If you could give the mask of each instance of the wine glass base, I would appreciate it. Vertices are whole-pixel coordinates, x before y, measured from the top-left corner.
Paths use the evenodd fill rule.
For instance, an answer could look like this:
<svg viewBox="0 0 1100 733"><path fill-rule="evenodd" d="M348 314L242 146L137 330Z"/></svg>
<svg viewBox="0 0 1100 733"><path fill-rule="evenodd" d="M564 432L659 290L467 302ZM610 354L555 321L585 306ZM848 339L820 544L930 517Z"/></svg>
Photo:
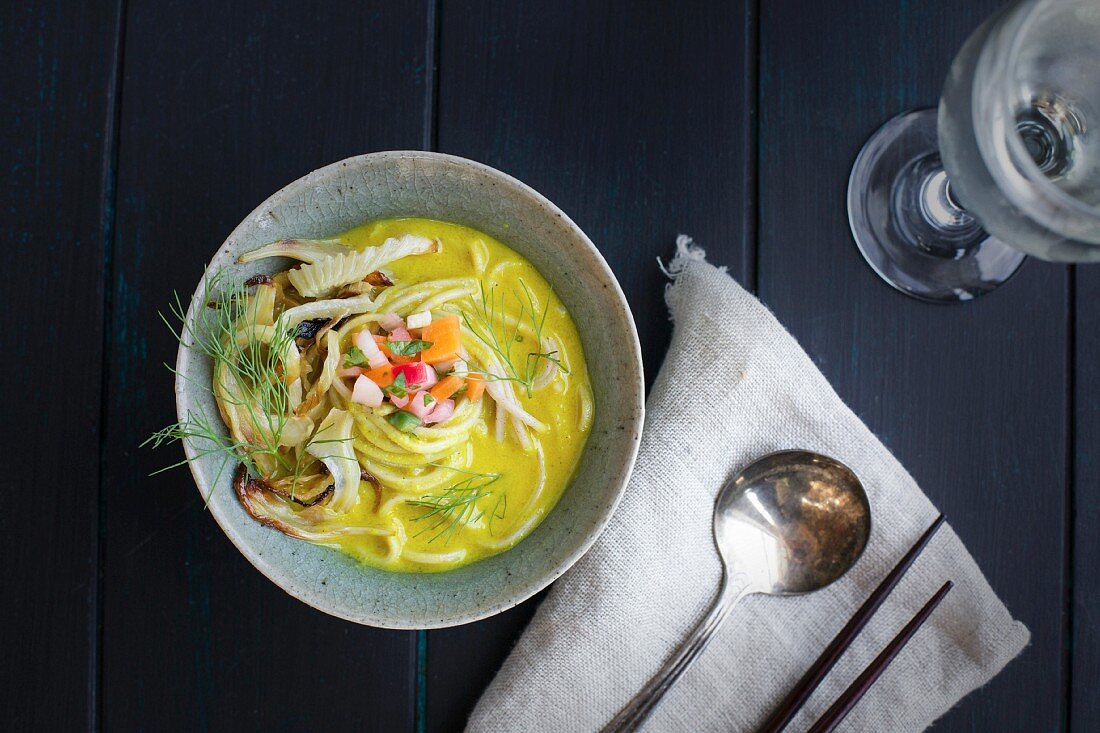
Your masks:
<svg viewBox="0 0 1100 733"><path fill-rule="evenodd" d="M889 284L912 297L928 301L949 302L970 300L992 290L1012 277L1026 256L983 231L980 226L954 199L940 159L937 141L937 110L931 108L906 112L885 123L865 144L852 167L847 196L849 221L856 244L871 267Z"/></svg>

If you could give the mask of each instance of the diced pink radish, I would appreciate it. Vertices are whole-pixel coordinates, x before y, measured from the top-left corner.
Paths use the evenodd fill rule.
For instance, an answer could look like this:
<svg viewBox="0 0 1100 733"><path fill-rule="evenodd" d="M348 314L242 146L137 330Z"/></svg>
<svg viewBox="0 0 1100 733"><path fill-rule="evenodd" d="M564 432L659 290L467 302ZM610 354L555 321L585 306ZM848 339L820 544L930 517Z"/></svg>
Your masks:
<svg viewBox="0 0 1100 733"><path fill-rule="evenodd" d="M370 379L364 375L360 375L356 380L353 388L351 401L357 403L370 407L378 407L382 404L383 398L383 394L380 388Z"/></svg>
<svg viewBox="0 0 1100 733"><path fill-rule="evenodd" d="M355 346L359 348L367 358L368 364L373 370L384 366L388 364L388 360L379 348L372 334L366 329L362 329L353 335L352 339Z"/></svg>
<svg viewBox="0 0 1100 733"><path fill-rule="evenodd" d="M414 362L406 364L402 364L394 366L393 372L395 379L400 374L404 374L405 380L405 384L409 386L417 385L421 388L429 388L438 382L438 376L434 369L429 365L422 362Z"/></svg>
<svg viewBox="0 0 1100 733"><path fill-rule="evenodd" d="M409 393L402 397L390 394L390 398L394 405L399 408L403 408L409 403L410 399Z"/></svg>
<svg viewBox="0 0 1100 733"><path fill-rule="evenodd" d="M387 331L392 332L396 330L405 328L405 322L401 317L394 313L387 313L379 319L379 325Z"/></svg>
<svg viewBox="0 0 1100 733"><path fill-rule="evenodd" d="M365 370L357 366L352 367L339 368L337 371L338 376L343 378L364 376Z"/></svg>
<svg viewBox="0 0 1100 733"><path fill-rule="evenodd" d="M408 403L404 408L422 420L425 420L437 405L435 399L429 404L424 401L429 397L427 391L417 391L411 397Z"/></svg>
<svg viewBox="0 0 1100 733"><path fill-rule="evenodd" d="M435 404L433 409L422 421L427 424L443 423L453 416L455 408L455 403L453 399L446 399Z"/></svg>
<svg viewBox="0 0 1100 733"><path fill-rule="evenodd" d="M407 341L412 340L411 335L407 329L403 327L400 327L393 330L392 331L389 338L390 341Z"/></svg>
<svg viewBox="0 0 1100 733"><path fill-rule="evenodd" d="M370 331L365 328L356 332L352 337L353 344L361 350L367 356L380 351Z"/></svg>

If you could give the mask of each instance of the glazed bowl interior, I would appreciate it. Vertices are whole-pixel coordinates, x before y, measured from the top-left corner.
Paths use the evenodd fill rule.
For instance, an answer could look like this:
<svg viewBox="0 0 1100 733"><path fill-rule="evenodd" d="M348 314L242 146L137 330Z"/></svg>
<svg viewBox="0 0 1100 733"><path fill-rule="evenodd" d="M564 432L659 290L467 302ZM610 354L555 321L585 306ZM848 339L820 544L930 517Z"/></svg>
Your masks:
<svg viewBox="0 0 1100 733"><path fill-rule="evenodd" d="M577 325L590 369L598 365L592 384L596 407L593 427L574 479L545 520L515 548L476 563L441 573L392 573L368 567L335 550L292 539L255 522L240 505L232 489L230 472L219 472L221 459L215 456L193 460L191 466L198 487L215 519L233 542L256 567L287 592L322 611L356 622L389 628L430 628L466 623L498 613L532 596L568 569L594 541L609 520L629 477L641 432L643 412L643 382L639 346L633 320L617 282L595 247L569 218L529 187L487 166L451 156L420 152L387 152L356 157L319 169L272 195L236 228L210 262L211 271L229 268L235 278L287 268L288 260L269 260L241 267L233 263L238 255L280 238L327 238L370 220L397 217L426 217L468 225L501 240L529 260L553 286ZM190 411L218 415L211 393L201 386L211 382L211 364L193 350L181 348L177 360L176 405L181 421ZM189 307L205 307L200 286Z"/></svg>

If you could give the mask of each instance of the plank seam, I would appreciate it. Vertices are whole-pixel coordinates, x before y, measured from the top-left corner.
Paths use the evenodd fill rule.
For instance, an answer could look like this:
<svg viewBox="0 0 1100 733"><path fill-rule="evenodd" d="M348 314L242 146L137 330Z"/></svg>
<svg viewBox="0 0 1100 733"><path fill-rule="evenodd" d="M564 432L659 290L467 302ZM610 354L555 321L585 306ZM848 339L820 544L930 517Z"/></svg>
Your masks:
<svg viewBox="0 0 1100 733"><path fill-rule="evenodd" d="M439 63L442 40L442 0L427 0L426 14L425 65L425 102L423 143L425 148L432 151L438 150L439 107L440 85ZM414 728L417 733L427 733L427 677L428 635L426 630L419 630L413 633L414 661L413 677L414 701Z"/></svg>
<svg viewBox="0 0 1100 733"><path fill-rule="evenodd" d="M103 730L103 671L105 544L106 517L104 497L106 478L107 449L105 438L107 434L109 405L111 326L114 316L113 284L115 276L113 250L116 231L117 189L127 6L127 0L118 0L115 21L116 34L111 63L112 67L106 92L108 101L104 123L104 144L101 174L101 222L103 269L103 297L99 431L99 457L97 493L96 529L93 552L96 568L89 633L90 645L89 673L90 703L87 730Z"/></svg>
<svg viewBox="0 0 1100 733"><path fill-rule="evenodd" d="M442 0L427 0L426 15L425 70L425 106L422 142L424 149L434 151L438 150L438 131L439 69L438 62L441 45L441 28Z"/></svg>
<svg viewBox="0 0 1100 733"><path fill-rule="evenodd" d="M1062 679L1063 729L1068 732L1072 730L1073 679L1074 659L1074 598L1076 522L1075 489L1076 403L1076 381L1075 377L1077 320L1076 315L1076 265L1069 265L1066 270L1067 315L1066 386L1066 410L1065 469L1066 473L1065 502L1065 541L1063 602L1064 614L1063 622Z"/></svg>

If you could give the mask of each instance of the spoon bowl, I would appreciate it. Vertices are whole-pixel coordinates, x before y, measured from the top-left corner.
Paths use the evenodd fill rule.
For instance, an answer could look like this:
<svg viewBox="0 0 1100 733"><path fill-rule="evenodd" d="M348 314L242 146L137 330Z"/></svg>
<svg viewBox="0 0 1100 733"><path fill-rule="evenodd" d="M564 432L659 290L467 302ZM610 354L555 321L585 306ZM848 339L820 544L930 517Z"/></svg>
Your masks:
<svg viewBox="0 0 1100 733"><path fill-rule="evenodd" d="M749 585L744 591L781 595L802 594L823 588L838 579L858 560L866 545L870 530L870 506L861 483L848 467L832 458L807 451L783 451L770 454L754 462L721 489L716 500L714 519L715 542L729 577L738 571L748 574Z"/></svg>
<svg viewBox="0 0 1100 733"><path fill-rule="evenodd" d="M719 591L708 614L639 693L603 728L603 733L637 730L678 678L700 654L738 600L751 593L785 596L813 592L834 583L857 562L867 543L871 526L869 501L860 481L848 467L832 458L808 451L790 450L768 454L748 465L739 475L724 484L716 496L713 533L724 570Z"/></svg>

